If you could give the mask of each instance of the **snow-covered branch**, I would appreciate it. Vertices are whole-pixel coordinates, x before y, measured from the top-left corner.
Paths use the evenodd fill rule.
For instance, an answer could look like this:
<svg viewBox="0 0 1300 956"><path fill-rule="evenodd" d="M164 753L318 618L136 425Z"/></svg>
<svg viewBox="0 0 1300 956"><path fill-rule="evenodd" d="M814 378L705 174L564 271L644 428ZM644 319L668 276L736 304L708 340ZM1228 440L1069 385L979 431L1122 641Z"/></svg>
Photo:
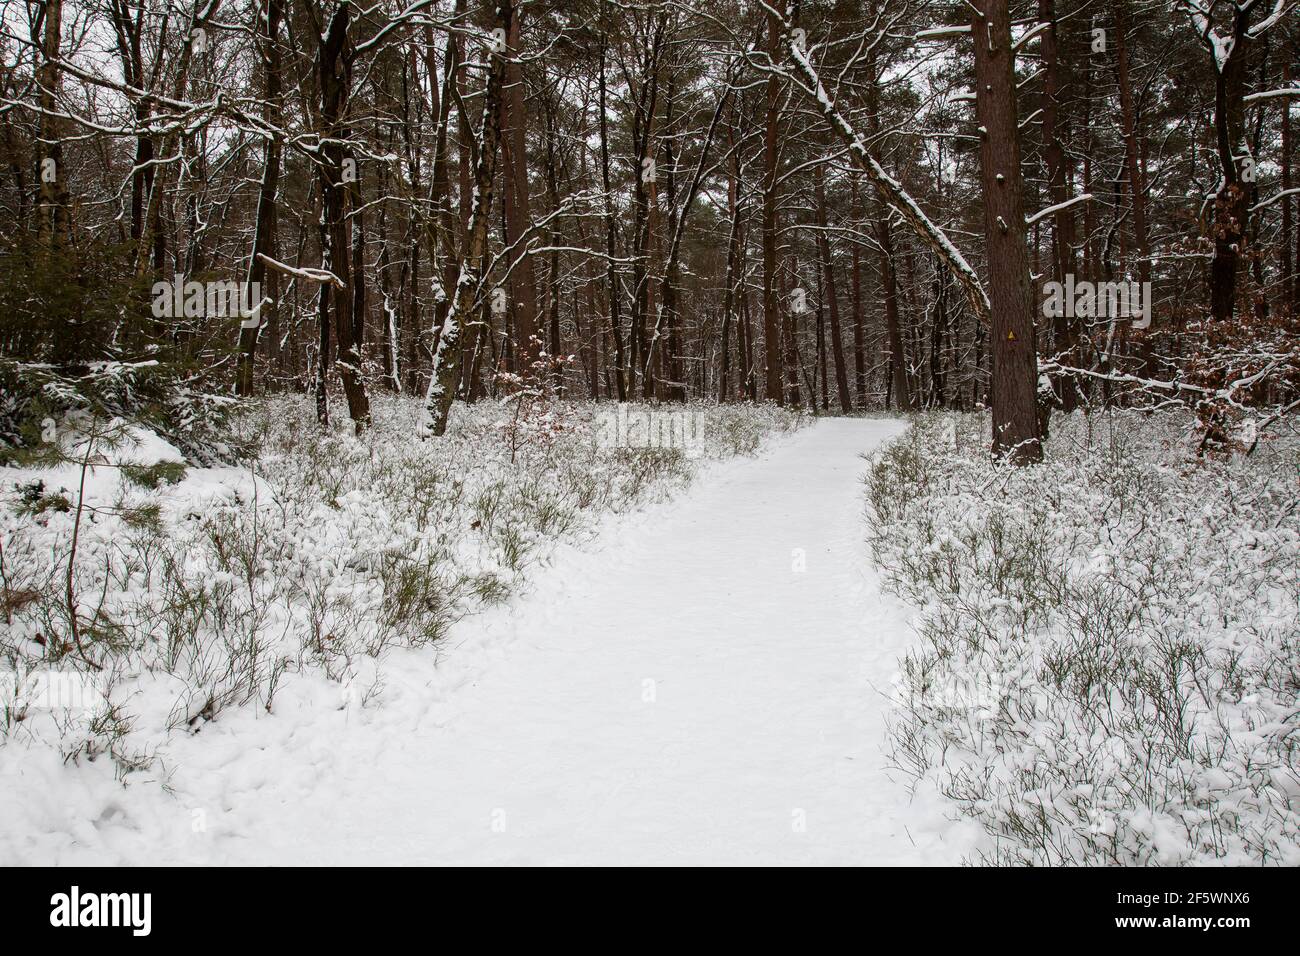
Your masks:
<svg viewBox="0 0 1300 956"><path fill-rule="evenodd" d="M818 103L821 111L833 129L846 144L857 165L866 173L882 196L912 228L920 240L938 254L962 289L972 310L981 321L987 322L991 307L986 293L974 269L939 226L930 219L900 183L888 174L868 149L864 136L853 127L826 91L805 50L793 38L789 21L764 2L763 6L781 21L785 32L787 53L798 74L797 86Z"/></svg>
<svg viewBox="0 0 1300 956"><path fill-rule="evenodd" d="M1026 225L1029 226L1056 213L1076 204L1092 200L1094 196L1090 193L1081 194L1063 202L1047 207L1032 215L1026 217Z"/></svg>
<svg viewBox="0 0 1300 956"><path fill-rule="evenodd" d="M337 275L326 269L303 267L295 267L274 259L262 253L258 253L257 258L270 268L296 278L316 283L327 283L339 289L345 289L346 285Z"/></svg>

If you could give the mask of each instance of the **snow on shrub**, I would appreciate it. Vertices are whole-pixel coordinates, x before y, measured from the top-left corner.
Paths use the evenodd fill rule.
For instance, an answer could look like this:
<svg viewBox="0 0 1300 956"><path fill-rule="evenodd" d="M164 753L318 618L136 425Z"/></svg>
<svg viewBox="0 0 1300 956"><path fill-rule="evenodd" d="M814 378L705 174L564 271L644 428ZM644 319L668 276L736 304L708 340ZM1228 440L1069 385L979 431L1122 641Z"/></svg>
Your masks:
<svg viewBox="0 0 1300 956"><path fill-rule="evenodd" d="M1045 464L1016 469L989 460L983 416L924 416L874 462L868 478L874 555L890 587L919 607L920 645L901 662L891 734L893 760L918 780L933 784L989 834L980 860L999 864L1079 865L1300 864L1300 515L1297 511L1297 443L1283 439L1245 459L1197 460L1189 454L1189 422L1131 411L1087 417L1081 412L1055 422Z"/></svg>
<svg viewBox="0 0 1300 956"><path fill-rule="evenodd" d="M592 530L598 518L664 496L689 479L697 466L677 450L600 447L590 423L603 405L564 402L545 409L569 423L542 441L516 441L499 424L515 415L509 401L457 405L446 437L420 441L418 401L380 397L374 404L375 427L358 440L347 422L322 433L306 399L270 399L240 421L233 447L261 447L242 467L184 468L178 449L132 423L73 415L62 420L36 464L0 470L0 694L0 745L56 745L68 761L110 754L120 774L148 765L165 731L197 731L228 707L255 704L271 712L285 677L310 669L366 701L378 685L373 662L390 646L423 646L440 640L460 617L511 592L556 543ZM751 452L769 434L798 427L798 416L767 406L698 406L709 422L709 458ZM44 706L33 691L50 684L42 675L91 679L96 692L72 707Z"/></svg>

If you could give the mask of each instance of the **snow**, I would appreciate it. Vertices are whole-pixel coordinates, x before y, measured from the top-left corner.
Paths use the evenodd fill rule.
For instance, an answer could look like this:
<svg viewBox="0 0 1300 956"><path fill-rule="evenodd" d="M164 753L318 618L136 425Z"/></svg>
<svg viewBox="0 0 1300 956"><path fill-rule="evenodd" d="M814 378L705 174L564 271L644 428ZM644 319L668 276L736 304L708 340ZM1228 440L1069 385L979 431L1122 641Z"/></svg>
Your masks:
<svg viewBox="0 0 1300 956"><path fill-rule="evenodd" d="M894 724L895 757L922 783L933 783L990 835L974 859L1005 865L1295 865L1300 862L1300 776L1294 743L1298 722L1295 657L1300 625L1300 525L1294 512L1296 445L1276 433L1250 457L1207 457L1190 464L1197 443L1183 412L1054 415L1045 463L1018 470L988 459L986 416L921 415L910 433L881 457L867 484L878 511L872 540L887 586L923 608L916 622L925 652L908 655L899 693L908 715Z"/></svg>
<svg viewBox="0 0 1300 956"><path fill-rule="evenodd" d="M1253 39L1258 37L1275 25L1290 11L1291 6L1288 0L1274 0L1274 8L1267 17L1248 31L1248 35Z"/></svg>
<svg viewBox="0 0 1300 956"><path fill-rule="evenodd" d="M1300 87L1288 87L1248 94L1243 97L1243 103L1251 103L1273 98L1300 98Z"/></svg>
<svg viewBox="0 0 1300 956"><path fill-rule="evenodd" d="M1026 217L1026 225L1031 226L1038 221L1052 216L1056 213L1075 204L1092 200L1094 196L1090 193L1085 193L1073 197L1060 203L1049 206L1032 215Z"/></svg>
<svg viewBox="0 0 1300 956"><path fill-rule="evenodd" d="M340 683L309 669L285 681L271 714L256 706L229 708L198 732L173 736L165 760L117 785L108 759L67 766L53 750L0 748L0 861L7 863L301 863L909 864L958 862L979 828L949 821L936 797L909 791L886 770L883 746L897 661L911 642L908 607L882 593L864 543L862 457L905 428L893 420L827 419L768 445L762 455L711 463L683 496L604 520L595 539L562 545L521 596L459 622L441 644L355 659ZM140 700L165 699L146 692L148 681L176 680L163 674L141 680Z"/></svg>
<svg viewBox="0 0 1300 956"><path fill-rule="evenodd" d="M789 48L790 55L802 75L802 82L818 103L823 114L841 136L860 165L890 204L912 227L920 238L939 254L962 287L973 310L983 321L990 311L989 299L975 271L941 228L931 220L897 180L892 178L869 151L861 133L854 130L838 109L804 51L792 42Z"/></svg>
<svg viewBox="0 0 1300 956"><path fill-rule="evenodd" d="M970 35L971 27L968 23L961 25L948 25L920 30L915 35L915 40L933 40Z"/></svg>

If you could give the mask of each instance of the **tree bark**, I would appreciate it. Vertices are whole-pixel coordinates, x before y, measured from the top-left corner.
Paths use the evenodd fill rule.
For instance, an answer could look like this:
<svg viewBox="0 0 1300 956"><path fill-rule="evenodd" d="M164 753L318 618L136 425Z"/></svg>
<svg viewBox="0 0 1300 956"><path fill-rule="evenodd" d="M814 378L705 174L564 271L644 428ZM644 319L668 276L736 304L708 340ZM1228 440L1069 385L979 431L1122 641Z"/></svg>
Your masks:
<svg viewBox="0 0 1300 956"><path fill-rule="evenodd" d="M1041 54L1044 74L1042 131L1047 178L1049 204L1058 207L1052 218L1052 264L1051 277L1058 282L1065 282L1065 275L1074 273L1074 209L1064 205L1069 198L1069 179L1062 133L1064 111L1061 104L1064 84L1061 77L1067 68L1062 64L1058 43L1060 26L1056 16L1054 0L1039 0L1038 16L1040 22L1050 24L1041 35ZM1062 314L1055 318L1054 330L1055 350L1059 357L1071 353L1075 345L1076 331L1072 317ZM1063 411L1070 412L1077 406L1079 397L1077 384L1071 375L1058 377L1056 391Z"/></svg>
<svg viewBox="0 0 1300 956"><path fill-rule="evenodd" d="M980 136L980 158L983 189L991 317L993 453L1020 465L1041 460L1042 450L1037 407L1037 376L1034 328L1034 298L1027 250L1016 92L1008 0L984 0L985 14L974 13L971 23L975 57L976 107Z"/></svg>
<svg viewBox="0 0 1300 956"><path fill-rule="evenodd" d="M355 336L351 266L351 224L346 212L351 191L343 175L347 136L346 111L351 82L351 45L348 35L351 6L342 3L332 16L320 49L318 61L322 131L319 172L326 237L322 268L336 275L341 287L328 294L329 283L322 283L322 297L332 306L334 333L337 343L337 364L355 431L358 435L370 424L370 408L363 381L360 351Z"/></svg>
<svg viewBox="0 0 1300 956"><path fill-rule="evenodd" d="M740 226L739 203L740 161L738 152L735 148L735 127L729 122L727 131L730 159L727 172L727 204L729 227L726 270L724 284L723 314L720 341L720 365L718 389L718 402L727 402L730 398L729 370L730 365L729 336L735 311L737 276L740 252Z"/></svg>
<svg viewBox="0 0 1300 956"><path fill-rule="evenodd" d="M1231 320L1235 311L1238 265L1244 249L1248 193L1237 161L1247 159L1246 150L1244 108L1246 71L1250 41L1248 29L1249 11L1234 10L1232 17L1232 45L1221 63L1216 60L1214 116L1217 152L1223 181L1214 202L1213 225L1214 252L1209 274L1211 315L1217 321Z"/></svg>
<svg viewBox="0 0 1300 956"><path fill-rule="evenodd" d="M254 235L247 277L248 287L260 289L269 276L262 254L275 259L275 242L282 143L276 135L266 138L263 153L263 174L259 192ZM268 126L277 126L282 105L281 57L278 39L284 9L282 0L266 0L265 8L259 17L258 46L264 74L264 97L263 114ZM254 314L241 322L238 346L240 352L235 392L243 397L253 394L255 358L260 332L276 305L263 296L260 302L247 302Z"/></svg>
<svg viewBox="0 0 1300 956"><path fill-rule="evenodd" d="M842 411L847 415L852 409L844 352L837 292L829 240L827 233L828 223L824 184L824 175L820 166L815 171L815 187L818 212L819 236L825 289L830 325L831 350L833 358L837 393Z"/></svg>
<svg viewBox="0 0 1300 956"><path fill-rule="evenodd" d="M604 193L606 253L606 271L608 306L608 326L614 342L615 354L614 380L617 400L622 403L627 400L627 385L628 366L621 326L620 305L621 301L616 264L616 236L613 197L611 186L608 132L606 61L608 42L607 33L602 30L600 51L598 101L602 186Z"/></svg>
<svg viewBox="0 0 1300 956"><path fill-rule="evenodd" d="M779 104L780 86L776 74L769 74L766 87L766 118L764 136L764 164L762 230L763 274L763 316L765 375L765 398L782 404L781 366L781 326L776 289L777 227L777 192L779 157L778 131L780 114ZM782 26L776 15L768 12L768 55L774 63L778 53Z"/></svg>
<svg viewBox="0 0 1300 956"><path fill-rule="evenodd" d="M512 17L507 43L510 56L506 68L501 144L504 188L503 198L507 244L510 249L506 259L513 323L513 334L517 368L521 375L529 375L538 356L538 348L534 341L538 334L538 307L533 257L526 247L525 235L532 224L526 143L527 114L525 108L525 90L520 59L521 50L522 13L517 11Z"/></svg>
<svg viewBox="0 0 1300 956"><path fill-rule="evenodd" d="M865 343L861 280L861 251L859 242L853 241L852 246L851 284L852 290L855 395L859 405L865 406L866 402L867 376L865 364ZM851 179L851 217L855 223L859 221L860 211L858 196L858 179L855 174Z"/></svg>
<svg viewBox="0 0 1300 956"><path fill-rule="evenodd" d="M438 436L445 434L459 366L463 356L462 328L482 293L482 266L487 245L499 144L501 137L504 86L510 52L508 46L491 52L491 66L487 80L483 115L478 141L467 243L461 258L452 306L441 330L425 402L427 420L423 432ZM497 28L509 37L515 13L512 0L497 0Z"/></svg>
<svg viewBox="0 0 1300 956"><path fill-rule="evenodd" d="M39 88L40 134L45 153L41 158L37 232L39 243L52 252L59 252L67 241L70 223L68 198L62 150L61 123L57 116L61 74L57 64L62 40L62 0L47 0L44 4L44 28L41 40L41 60L36 72Z"/></svg>
<svg viewBox="0 0 1300 956"><path fill-rule="evenodd" d="M1290 304L1292 316L1300 316L1300 277L1297 273L1297 257L1300 253L1292 244L1293 226L1292 205L1296 197L1287 194L1282 200L1282 231L1280 255L1280 269L1283 280L1283 296ZM1289 97L1283 99L1281 110L1281 188L1284 193L1292 188L1293 136L1291 125L1291 101ZM1291 63L1284 61L1282 77L1284 87L1292 87Z"/></svg>

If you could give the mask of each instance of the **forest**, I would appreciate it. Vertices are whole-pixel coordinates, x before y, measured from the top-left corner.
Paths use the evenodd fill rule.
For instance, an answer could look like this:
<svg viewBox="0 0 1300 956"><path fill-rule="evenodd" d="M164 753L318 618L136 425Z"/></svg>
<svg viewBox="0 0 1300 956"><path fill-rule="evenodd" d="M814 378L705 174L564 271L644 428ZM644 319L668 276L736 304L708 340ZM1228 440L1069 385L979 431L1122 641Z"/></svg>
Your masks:
<svg viewBox="0 0 1300 956"><path fill-rule="evenodd" d="M512 864L1160 866L1300 864L1300 164L1300 4L1287 0L0 0L0 864Z"/></svg>
<svg viewBox="0 0 1300 956"><path fill-rule="evenodd" d="M1045 411L1145 398L1197 406L1208 442L1231 443L1243 407L1294 399L1299 243L1291 113L1299 38L1289 3L1016 3L986 26L998 43L972 44L969 5L926 3L528 3L487 8L465 3L6 3L4 6L2 344L11 377L27 362L75 377L95 362L155 363L192 392L312 392L322 421L337 389L360 430L376 390L428 396L435 431L449 406L545 377L565 394L604 399L767 401L826 410L993 407L1009 446L1035 441ZM1042 307L1046 283L1141 283L1149 319ZM185 282L239 291L236 309L171 308Z"/></svg>

